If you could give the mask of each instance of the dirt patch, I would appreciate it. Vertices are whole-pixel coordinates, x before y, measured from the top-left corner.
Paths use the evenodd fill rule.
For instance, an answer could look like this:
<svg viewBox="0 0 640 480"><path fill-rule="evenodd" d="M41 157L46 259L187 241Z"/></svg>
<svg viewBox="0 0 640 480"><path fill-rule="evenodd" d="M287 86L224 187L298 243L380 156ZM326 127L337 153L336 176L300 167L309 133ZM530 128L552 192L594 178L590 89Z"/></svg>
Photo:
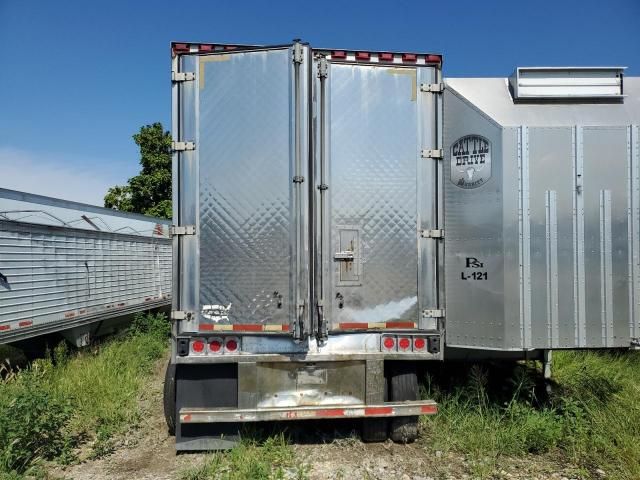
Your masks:
<svg viewBox="0 0 640 480"><path fill-rule="evenodd" d="M408 445L398 445L389 441L381 444L365 444L356 439L348 441L337 441L328 445L308 445L295 447L306 457L309 467L307 474L311 480L339 480L356 479L379 480L387 479L420 480L489 478L502 479L545 479L554 478L567 480L581 478L572 467L559 464L552 457L508 458L478 466L462 455L453 453L434 452L419 443Z"/></svg>

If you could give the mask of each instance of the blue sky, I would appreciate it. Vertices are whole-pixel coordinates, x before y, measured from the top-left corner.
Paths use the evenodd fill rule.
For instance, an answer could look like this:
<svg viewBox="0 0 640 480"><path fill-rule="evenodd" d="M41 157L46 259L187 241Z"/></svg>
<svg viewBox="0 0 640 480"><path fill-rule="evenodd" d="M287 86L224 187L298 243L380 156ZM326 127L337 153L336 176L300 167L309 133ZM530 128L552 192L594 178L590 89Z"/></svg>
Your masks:
<svg viewBox="0 0 640 480"><path fill-rule="evenodd" d="M87 0L0 0L0 186L99 204L108 185L124 182L138 171L138 151L130 136L142 125L159 120L168 127L170 121L169 42L173 40L259 44L284 43L299 37L315 46L443 53L446 76L508 76L516 65L626 65L628 75L640 76L640 0L585 0L485 1L475 0L332 2L163 1Z"/></svg>

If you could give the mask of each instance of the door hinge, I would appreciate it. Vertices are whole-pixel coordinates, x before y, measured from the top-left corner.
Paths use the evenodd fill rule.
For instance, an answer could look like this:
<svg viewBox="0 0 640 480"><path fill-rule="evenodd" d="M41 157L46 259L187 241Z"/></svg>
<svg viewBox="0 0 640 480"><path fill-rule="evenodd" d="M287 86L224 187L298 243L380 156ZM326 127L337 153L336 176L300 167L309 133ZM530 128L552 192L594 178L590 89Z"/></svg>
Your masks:
<svg viewBox="0 0 640 480"><path fill-rule="evenodd" d="M175 310L171 312L171 319L174 320L184 320L189 321L195 318L195 312L187 311L179 311Z"/></svg>
<svg viewBox="0 0 640 480"><path fill-rule="evenodd" d="M293 63L299 63L299 64L303 63L303 48L301 43L297 42L293 44Z"/></svg>
<svg viewBox="0 0 640 480"><path fill-rule="evenodd" d="M170 236L183 235L195 235L196 230L194 225L179 226L173 225L170 228Z"/></svg>
<svg viewBox="0 0 640 480"><path fill-rule="evenodd" d="M181 82L191 81L195 80L195 72L180 72L172 71L171 74L171 78L172 82L176 83Z"/></svg>
<svg viewBox="0 0 640 480"><path fill-rule="evenodd" d="M302 176L294 176L293 179L293 183L303 183L304 181L304 177Z"/></svg>
<svg viewBox="0 0 640 480"><path fill-rule="evenodd" d="M422 315L425 318L444 318L445 316L445 310L443 309L427 309L423 310Z"/></svg>
<svg viewBox="0 0 640 480"><path fill-rule="evenodd" d="M328 75L328 63L326 59L327 58L323 56L319 58L318 65L318 77L321 78L326 78Z"/></svg>
<svg viewBox="0 0 640 480"><path fill-rule="evenodd" d="M420 91L422 92L435 93L441 93L444 91L445 87L444 83L440 83L428 84L424 83L420 85Z"/></svg>
<svg viewBox="0 0 640 480"><path fill-rule="evenodd" d="M195 150L195 142L189 142L191 141L186 142L180 141L172 141L171 146L172 151L176 152L183 151L190 151Z"/></svg>
<svg viewBox="0 0 640 480"><path fill-rule="evenodd" d="M444 238L444 230L442 229L426 229L420 231L420 236L423 238L440 239Z"/></svg>
<svg viewBox="0 0 640 480"><path fill-rule="evenodd" d="M421 152L421 157L423 158L442 159L444 155L443 149L423 149Z"/></svg>

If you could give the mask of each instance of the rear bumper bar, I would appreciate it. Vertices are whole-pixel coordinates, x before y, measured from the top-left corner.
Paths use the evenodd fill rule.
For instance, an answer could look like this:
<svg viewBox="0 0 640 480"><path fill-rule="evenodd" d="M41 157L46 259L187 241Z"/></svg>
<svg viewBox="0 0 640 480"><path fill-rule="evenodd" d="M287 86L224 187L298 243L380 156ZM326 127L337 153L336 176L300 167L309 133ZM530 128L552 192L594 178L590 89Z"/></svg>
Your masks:
<svg viewBox="0 0 640 480"><path fill-rule="evenodd" d="M271 421L340 418L381 417L390 417L432 415L437 413L437 403L431 400L413 401L367 405L310 406L298 407L277 407L249 409L237 409L223 408L217 409L203 408L182 408L179 413L180 422L184 424L228 422L244 422Z"/></svg>

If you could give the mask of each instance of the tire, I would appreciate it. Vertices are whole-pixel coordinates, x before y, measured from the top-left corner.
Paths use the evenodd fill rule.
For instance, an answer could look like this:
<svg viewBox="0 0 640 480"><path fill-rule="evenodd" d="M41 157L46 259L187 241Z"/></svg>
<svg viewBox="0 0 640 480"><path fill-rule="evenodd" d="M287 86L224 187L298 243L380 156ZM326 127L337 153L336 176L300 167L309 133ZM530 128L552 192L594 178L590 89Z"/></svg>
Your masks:
<svg viewBox="0 0 640 480"><path fill-rule="evenodd" d="M383 442L387 440L388 436L389 424L388 418L377 418L364 418L362 422L362 440L367 443ZM386 376L384 378L384 402L388 401L388 382Z"/></svg>
<svg viewBox="0 0 640 480"><path fill-rule="evenodd" d="M416 365L408 362L402 362L392 367L390 378L390 397L392 402L403 401L412 401L418 399L418 386ZM390 437L394 442L406 444L414 442L418 436L418 416L402 417L393 418L390 423Z"/></svg>
<svg viewBox="0 0 640 480"><path fill-rule="evenodd" d="M164 413L169 435L175 436L176 424L176 364L169 362L166 369L163 393L163 399Z"/></svg>

